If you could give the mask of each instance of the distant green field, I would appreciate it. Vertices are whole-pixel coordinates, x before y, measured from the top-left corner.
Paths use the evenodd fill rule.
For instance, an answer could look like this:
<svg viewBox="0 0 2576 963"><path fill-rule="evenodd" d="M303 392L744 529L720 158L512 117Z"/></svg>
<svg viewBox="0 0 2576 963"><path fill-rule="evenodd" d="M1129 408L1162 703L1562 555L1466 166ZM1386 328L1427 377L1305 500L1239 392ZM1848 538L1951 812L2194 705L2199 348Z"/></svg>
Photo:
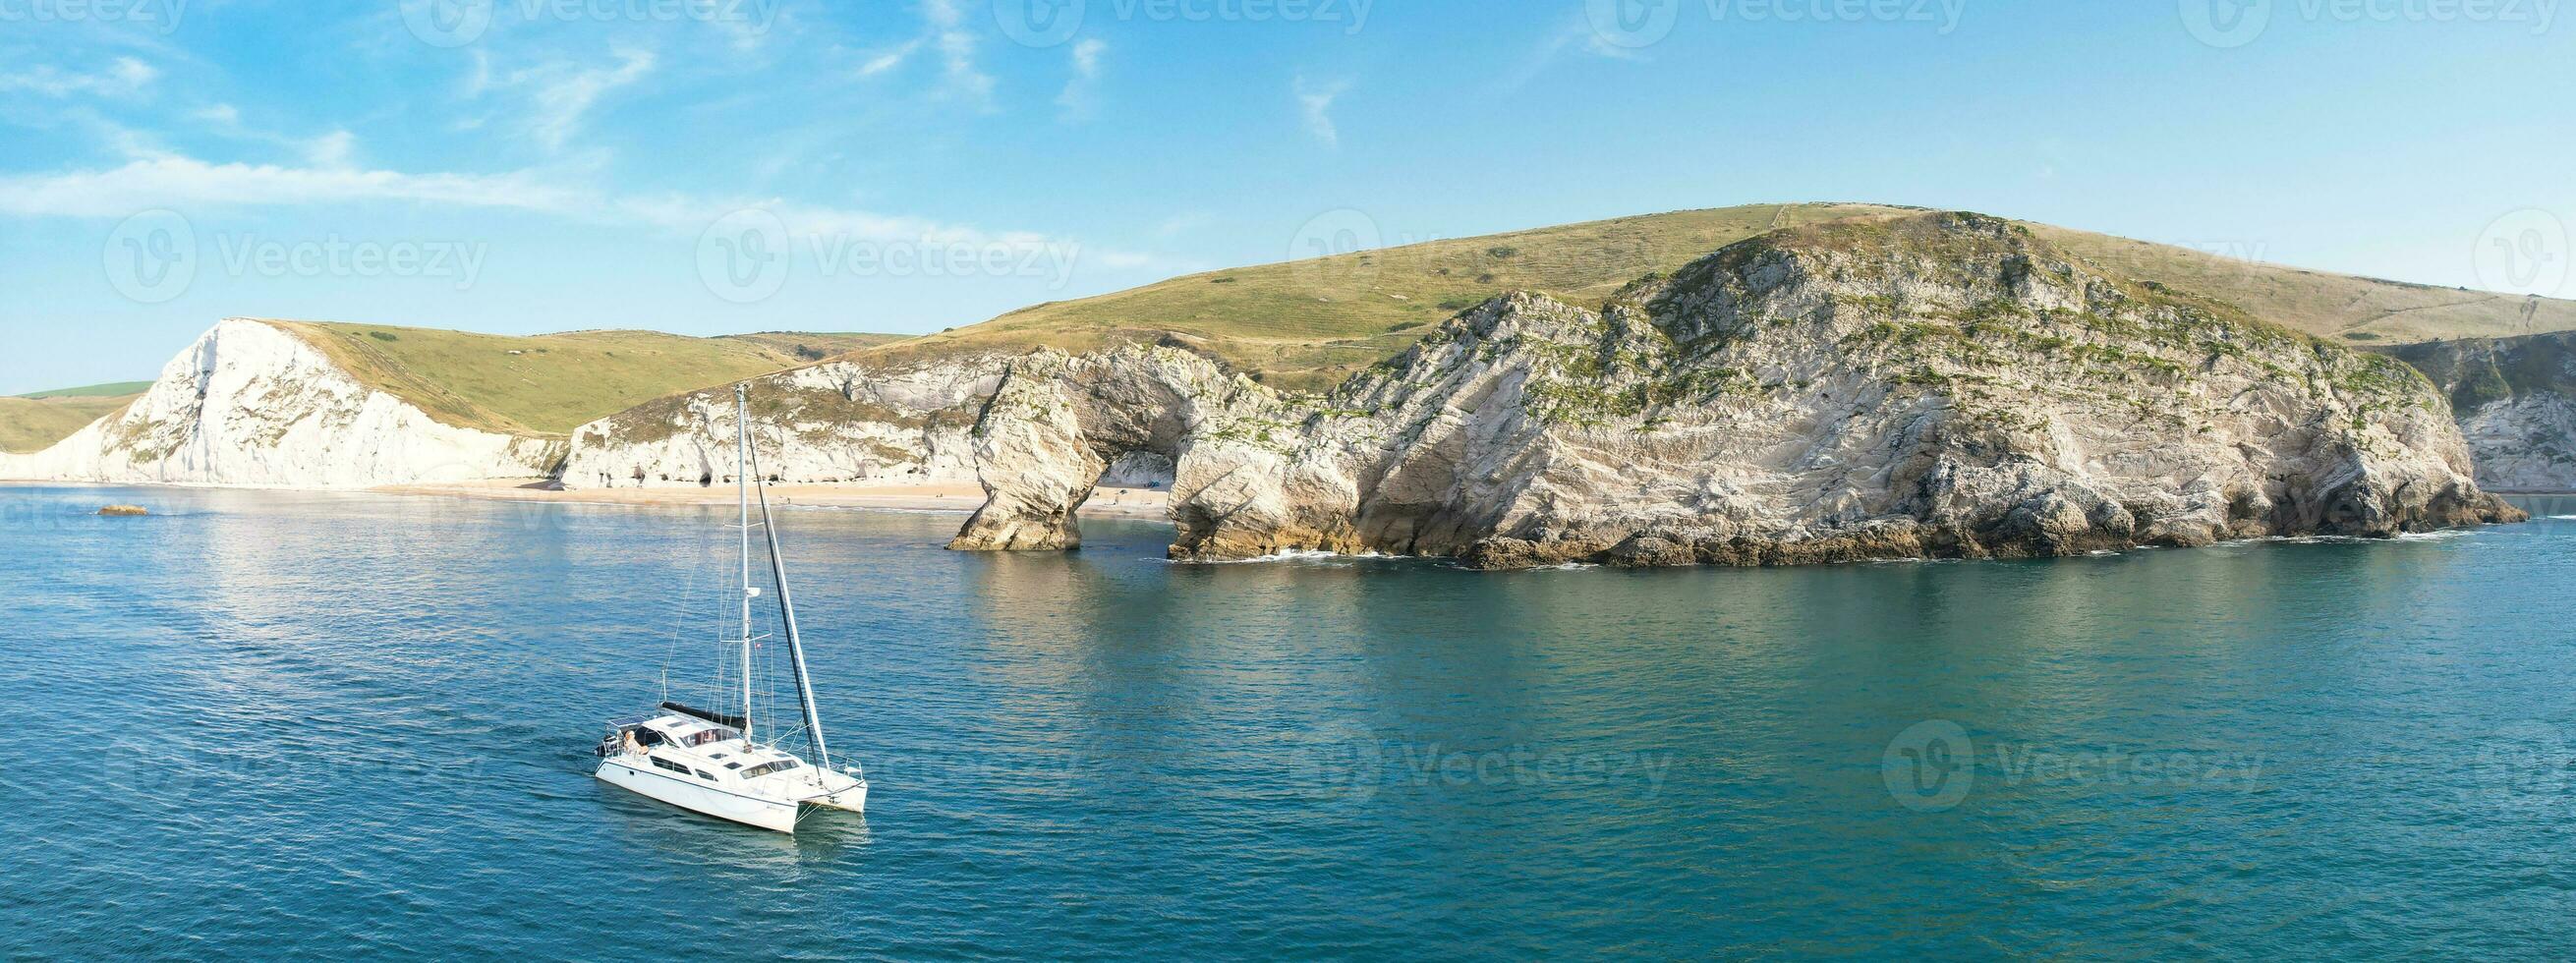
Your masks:
<svg viewBox="0 0 2576 963"><path fill-rule="evenodd" d="M125 397L142 393L150 387L152 381L134 381L109 383L29 393L15 397L32 399L95 397Z"/></svg>
<svg viewBox="0 0 2576 963"><path fill-rule="evenodd" d="M54 394L43 398L21 397L0 397L0 452L25 453L43 450L98 419L122 410L136 396L132 392L120 395ZM148 387L148 382L137 385Z"/></svg>
<svg viewBox="0 0 2576 963"><path fill-rule="evenodd" d="M725 339L749 342L802 362L820 361L847 352L904 340L911 335L860 333L761 332L750 334L721 336Z"/></svg>
<svg viewBox="0 0 2576 963"><path fill-rule="evenodd" d="M858 348L882 336L781 334L700 338L645 331L595 331L523 337L380 325L271 321L302 336L362 381L405 400L447 424L520 435L559 436L586 422L673 393L722 384L806 363L816 356Z"/></svg>
<svg viewBox="0 0 2576 963"><path fill-rule="evenodd" d="M869 355L888 358L1045 344L1079 352L1116 340L1147 340L1174 335L1275 386L1319 390L1413 343L1428 326L1502 292L1533 289L1588 307L1640 276L1673 270L1734 242L1776 229L1850 217L1902 215L1913 210L1879 205L1799 204L1682 211L1379 249L1332 257L1207 272L1087 299L1034 305L982 323L870 350ZM2576 302L2543 301L2375 280L2257 263L2091 233L2031 224L2050 241L2116 276L2148 280L2239 305L2259 317L2321 336L2382 343L2576 329Z"/></svg>

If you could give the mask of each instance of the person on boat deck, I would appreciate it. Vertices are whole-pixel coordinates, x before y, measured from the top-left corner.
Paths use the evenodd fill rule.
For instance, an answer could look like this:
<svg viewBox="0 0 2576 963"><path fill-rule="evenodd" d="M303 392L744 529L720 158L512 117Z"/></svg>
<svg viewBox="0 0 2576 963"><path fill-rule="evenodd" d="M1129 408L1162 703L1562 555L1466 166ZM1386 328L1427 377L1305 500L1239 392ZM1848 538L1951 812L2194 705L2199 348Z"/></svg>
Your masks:
<svg viewBox="0 0 2576 963"><path fill-rule="evenodd" d="M632 729L621 732L621 746L626 754L640 754L643 750Z"/></svg>

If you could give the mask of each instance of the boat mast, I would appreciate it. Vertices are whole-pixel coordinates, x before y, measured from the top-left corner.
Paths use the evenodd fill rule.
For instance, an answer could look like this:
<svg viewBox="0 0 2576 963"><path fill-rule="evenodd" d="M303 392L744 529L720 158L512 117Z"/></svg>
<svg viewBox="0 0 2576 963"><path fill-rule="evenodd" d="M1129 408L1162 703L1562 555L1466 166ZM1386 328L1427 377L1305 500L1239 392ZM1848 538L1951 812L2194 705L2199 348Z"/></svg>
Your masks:
<svg viewBox="0 0 2576 963"><path fill-rule="evenodd" d="M819 768L830 769L830 759L809 676L784 568L783 557L766 496L765 487L757 487L758 499L777 599L790 652L792 670L805 726L814 754L813 763ZM752 474L759 473L757 457L746 442L744 450Z"/></svg>
<svg viewBox="0 0 2576 963"><path fill-rule="evenodd" d="M741 602L740 661L742 693L742 737L748 746L753 738L753 718L752 598L755 592L751 582L750 556L749 469L749 449L747 414L747 385L737 385L737 476L739 518L738 522Z"/></svg>

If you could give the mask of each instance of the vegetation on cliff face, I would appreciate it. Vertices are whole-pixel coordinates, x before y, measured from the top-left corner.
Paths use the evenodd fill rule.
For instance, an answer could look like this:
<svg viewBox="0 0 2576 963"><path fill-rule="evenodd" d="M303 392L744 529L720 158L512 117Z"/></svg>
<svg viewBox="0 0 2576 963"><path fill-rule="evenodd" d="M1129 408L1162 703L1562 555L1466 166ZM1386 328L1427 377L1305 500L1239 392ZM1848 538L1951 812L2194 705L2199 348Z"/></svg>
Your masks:
<svg viewBox="0 0 2576 963"><path fill-rule="evenodd" d="M1639 565L1775 565L1881 558L2046 556L2272 535L2385 535L2518 517L2468 478L2468 460L2441 394L2415 371L2161 284L2109 276L2023 225L1968 213L1923 213L1781 229L1615 289L1597 310L1519 291L1464 311L1322 396L1256 385L1201 354L1131 345L1068 357L1043 350L1017 366L976 427L976 468L991 498L951 545L979 549L1063 548L1080 543L1070 519L1107 462L1141 451L1174 459L1175 558L1225 560L1301 550L1454 556L1467 567L1520 567L1584 560Z"/></svg>
<svg viewBox="0 0 2576 963"><path fill-rule="evenodd" d="M2553 395L2576 397L2576 336L2558 334L2500 339L2464 339L2385 348L2387 354L2421 370L2446 390L2456 411L2465 416L2489 405L2522 397Z"/></svg>
<svg viewBox="0 0 2576 963"><path fill-rule="evenodd" d="M1736 243L1667 277L1653 276L1623 290L1597 314L1559 307L1558 342L1518 325L1507 340L1479 347L1479 358L1522 349L1539 360L1525 386L1534 416L1583 428L1644 416L1639 432L1660 426L1667 408L1705 406L1729 394L1749 398L1803 386L1784 374L1762 374L1710 361L1722 351L1773 336L1831 338L1846 362L1907 392L1939 392L1966 417L2006 427L2034 427L2026 411L2039 398L2130 407L2168 427L2195 427L2168 395L2200 392L2211 373L2231 369L2350 396L2363 414L2402 407L2423 410L2432 400L2422 375L2389 358L2362 354L2251 315L2231 305L2178 292L2161 284L2078 274L2080 261L2024 226L1974 214L1857 218L1786 230ZM1799 272L1830 293L1795 315L1747 314L1736 309L1758 297L1750 288ZM2030 304L2018 295L2035 282L2080 288L2062 303ZM1891 294L1847 286L1880 278L1902 278ZM1443 344L1469 329L1452 325L1425 337L1425 345ZM1944 297L1977 289L1995 293L1964 305ZM1375 370L1388 373L1408 363L1409 354Z"/></svg>
<svg viewBox="0 0 2576 963"><path fill-rule="evenodd" d="M1050 346L1077 353L1124 341L1150 343L1168 337L1282 389L1320 391L1403 349L1449 316L1510 290L1537 290L1579 301L1597 301L1641 275L1674 268L1718 247L1783 226L1898 210L1873 204L1761 205L1690 211L1581 223L1496 235L1405 244L1346 254L1195 274L1099 297L1034 305L985 322L878 349L889 356Z"/></svg>
<svg viewBox="0 0 2576 963"><path fill-rule="evenodd" d="M1533 291L1572 304L1601 304L1639 281L1670 274L1723 247L1787 227L1811 230L1784 243L1859 243L1917 209L1861 204L1796 204L1681 211L1418 244L1199 274L1092 298L1035 305L985 322L864 352L891 358L1049 346L1080 353L1113 343L1175 340L1277 388L1319 392L1404 350L1448 317L1509 291ZM2260 263L2260 248L2221 245L2209 250L2168 246L2037 224L2018 224L2024 234L2126 287L2154 286L2164 296L2214 305L2300 332L2355 343L2400 343L2438 337L2490 336L2532 330L2576 329L2576 301L2543 301L2349 276Z"/></svg>

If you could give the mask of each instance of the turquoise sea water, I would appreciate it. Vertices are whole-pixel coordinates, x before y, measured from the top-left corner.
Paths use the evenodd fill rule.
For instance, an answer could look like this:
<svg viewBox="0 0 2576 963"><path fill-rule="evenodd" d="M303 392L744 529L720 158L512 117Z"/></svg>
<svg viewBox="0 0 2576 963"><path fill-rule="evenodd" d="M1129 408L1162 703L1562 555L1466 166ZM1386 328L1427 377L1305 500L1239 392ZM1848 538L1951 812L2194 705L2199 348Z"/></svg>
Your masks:
<svg viewBox="0 0 2576 963"><path fill-rule="evenodd" d="M675 679L709 657L730 512L167 489L0 488L0 867L0 950L13 957L856 957L1757 956L2404 956L2562 952L2576 917L2576 520L2401 542L2261 543L2048 562L1896 564L1794 570L1472 573L1418 561L1323 559L1183 567L1161 560L1162 526L1092 522L1074 555L990 556L941 551L959 517L794 509L780 515L835 749L869 767L868 816L817 815L793 838L708 821L599 784L590 775L599 721L650 701L673 650ZM89 517L111 501L151 505L150 519ZM2576 514L2576 500L2540 500L2539 514Z"/></svg>

